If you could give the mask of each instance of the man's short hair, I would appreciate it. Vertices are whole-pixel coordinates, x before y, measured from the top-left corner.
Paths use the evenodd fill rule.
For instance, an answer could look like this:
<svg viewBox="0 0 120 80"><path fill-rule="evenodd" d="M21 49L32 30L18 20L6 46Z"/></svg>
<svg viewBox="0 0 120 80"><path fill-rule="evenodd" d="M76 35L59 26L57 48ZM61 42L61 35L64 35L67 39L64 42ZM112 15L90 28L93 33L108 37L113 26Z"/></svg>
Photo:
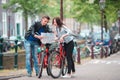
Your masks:
<svg viewBox="0 0 120 80"><path fill-rule="evenodd" d="M50 20L50 17L48 16L43 16L42 19L45 18L49 20Z"/></svg>

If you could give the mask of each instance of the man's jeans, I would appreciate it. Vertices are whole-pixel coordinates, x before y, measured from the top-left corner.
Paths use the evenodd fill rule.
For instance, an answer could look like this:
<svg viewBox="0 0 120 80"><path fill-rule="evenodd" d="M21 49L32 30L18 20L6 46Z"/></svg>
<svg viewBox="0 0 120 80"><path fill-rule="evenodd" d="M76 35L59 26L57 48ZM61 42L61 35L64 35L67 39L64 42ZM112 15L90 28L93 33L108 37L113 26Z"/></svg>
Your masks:
<svg viewBox="0 0 120 80"><path fill-rule="evenodd" d="M37 75L38 73L38 69L39 71L38 65L37 54L37 50L39 46L36 42L30 41L25 40L24 43L26 54L26 67L28 74L32 74L32 71L30 61L31 54L32 54L32 58L34 61L34 67Z"/></svg>

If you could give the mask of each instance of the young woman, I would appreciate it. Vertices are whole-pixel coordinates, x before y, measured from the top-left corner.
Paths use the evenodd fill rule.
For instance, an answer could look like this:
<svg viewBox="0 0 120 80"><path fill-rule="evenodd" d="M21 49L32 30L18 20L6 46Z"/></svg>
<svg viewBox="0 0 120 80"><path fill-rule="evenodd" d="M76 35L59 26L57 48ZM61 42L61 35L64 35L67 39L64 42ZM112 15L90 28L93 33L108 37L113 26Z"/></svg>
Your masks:
<svg viewBox="0 0 120 80"><path fill-rule="evenodd" d="M73 75L74 72L75 74L75 67L74 62L72 56L74 46L73 37L71 34L73 32L65 26L62 21L59 17L54 17L56 18L53 18L52 24L56 27L55 31L56 35L60 42L64 42L64 46L66 54L68 66L68 74L67 74L64 76L63 77L67 78L71 78L71 71Z"/></svg>

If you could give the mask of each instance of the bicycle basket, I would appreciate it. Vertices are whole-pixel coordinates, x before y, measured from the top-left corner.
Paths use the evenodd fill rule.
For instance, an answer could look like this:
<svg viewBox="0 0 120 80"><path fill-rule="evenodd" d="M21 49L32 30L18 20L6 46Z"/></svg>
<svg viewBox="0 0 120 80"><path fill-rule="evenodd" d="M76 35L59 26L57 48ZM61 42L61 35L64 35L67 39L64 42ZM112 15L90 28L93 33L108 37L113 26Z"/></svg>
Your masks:
<svg viewBox="0 0 120 80"><path fill-rule="evenodd" d="M60 45L56 42L55 42L51 44L49 48L49 51L53 51L57 49L59 46Z"/></svg>

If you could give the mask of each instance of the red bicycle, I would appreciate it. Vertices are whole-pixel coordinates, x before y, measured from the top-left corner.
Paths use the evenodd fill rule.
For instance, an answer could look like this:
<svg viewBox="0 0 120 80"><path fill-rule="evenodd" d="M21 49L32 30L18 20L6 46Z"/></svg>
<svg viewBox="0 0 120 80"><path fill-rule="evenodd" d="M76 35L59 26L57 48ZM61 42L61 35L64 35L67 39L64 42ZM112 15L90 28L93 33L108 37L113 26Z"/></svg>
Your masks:
<svg viewBox="0 0 120 80"><path fill-rule="evenodd" d="M64 48L64 43L60 43L58 48L56 48L53 52L52 50L52 54L49 56L48 65L49 70L50 74L53 78L57 78L61 76L61 74L64 75L66 74L68 67L67 68L67 63L66 56Z"/></svg>
<svg viewBox="0 0 120 80"><path fill-rule="evenodd" d="M43 45L43 43L40 48L41 48L40 52L38 54L38 63L39 69L38 78L41 78L43 70L43 68L46 68L47 74L50 75L50 73L48 67L48 58L50 54L49 49L50 44Z"/></svg>

